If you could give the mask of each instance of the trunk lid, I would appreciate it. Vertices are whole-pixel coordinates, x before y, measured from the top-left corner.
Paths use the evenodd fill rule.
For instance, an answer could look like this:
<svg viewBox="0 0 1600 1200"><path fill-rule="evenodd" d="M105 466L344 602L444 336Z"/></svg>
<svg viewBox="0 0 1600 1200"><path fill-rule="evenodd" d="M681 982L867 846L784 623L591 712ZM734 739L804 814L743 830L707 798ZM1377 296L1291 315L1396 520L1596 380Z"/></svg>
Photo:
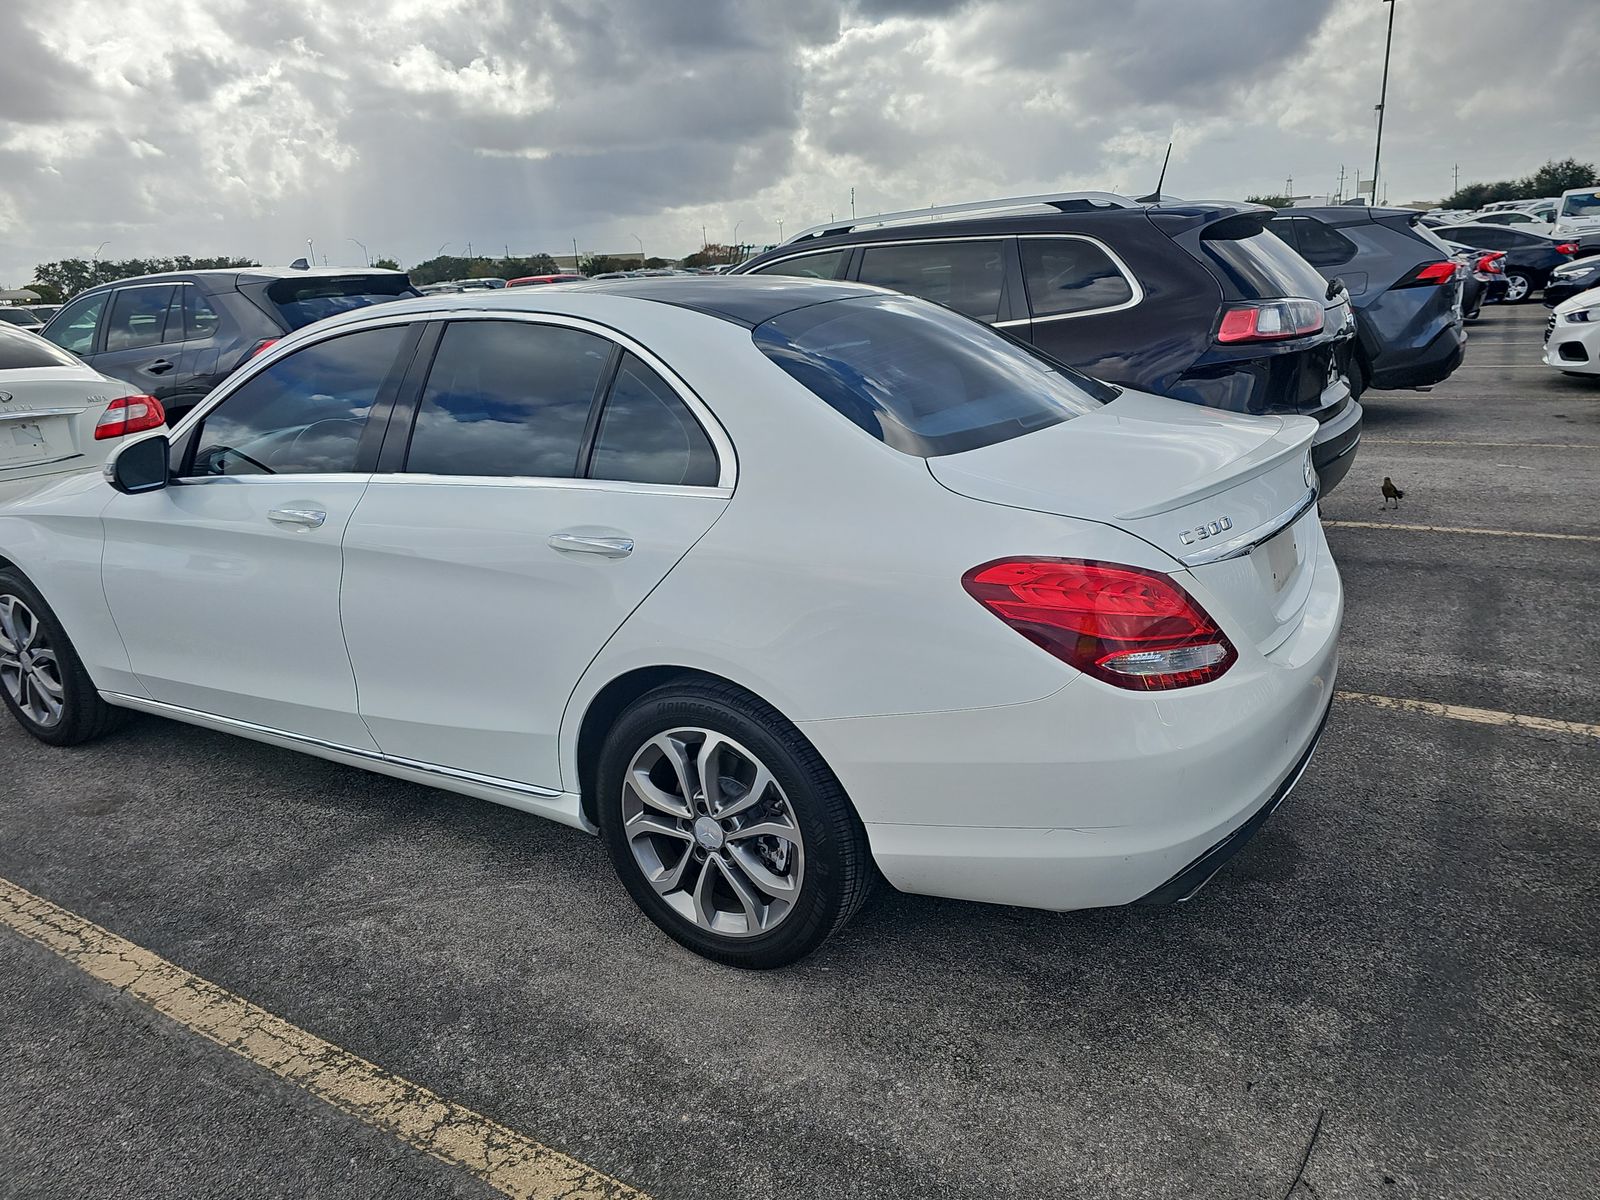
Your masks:
<svg viewBox="0 0 1600 1200"><path fill-rule="evenodd" d="M1305 474L1316 423L1306 418L1237 416L1134 392L1126 392L1101 410L1037 432L972 451L927 459L930 472L947 489L975 500L1106 523L1137 536L1183 564L1223 609L1213 615L1265 654L1294 632L1311 589L1318 527L1314 488Z"/></svg>
<svg viewBox="0 0 1600 1200"><path fill-rule="evenodd" d="M123 394L87 368L80 370L65 369L41 378L42 372L0 371L0 418L0 484L70 469L75 460L83 460L94 445L94 426L115 394Z"/></svg>

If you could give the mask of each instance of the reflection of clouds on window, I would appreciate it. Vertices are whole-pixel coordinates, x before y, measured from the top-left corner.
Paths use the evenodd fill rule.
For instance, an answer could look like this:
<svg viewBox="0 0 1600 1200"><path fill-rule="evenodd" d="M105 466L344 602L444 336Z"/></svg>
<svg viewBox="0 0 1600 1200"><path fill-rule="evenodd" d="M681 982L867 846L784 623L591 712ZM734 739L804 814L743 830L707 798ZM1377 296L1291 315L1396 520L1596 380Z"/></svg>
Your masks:
<svg viewBox="0 0 1600 1200"><path fill-rule="evenodd" d="M655 373L630 354L624 357L608 399L598 432L589 473L593 478L673 485L714 486L718 480L717 458L702 428L680 400Z"/></svg>
<svg viewBox="0 0 1600 1200"><path fill-rule="evenodd" d="M449 325L431 370L412 438L407 467L410 472L457 475L572 477L596 389L613 347L602 337L569 328L508 321L468 321Z"/></svg>
<svg viewBox="0 0 1600 1200"><path fill-rule="evenodd" d="M1074 240L1024 239L1021 245L1023 268L1033 314L1039 317L1108 308L1127 303L1133 296L1131 286L1106 253L1091 243Z"/></svg>

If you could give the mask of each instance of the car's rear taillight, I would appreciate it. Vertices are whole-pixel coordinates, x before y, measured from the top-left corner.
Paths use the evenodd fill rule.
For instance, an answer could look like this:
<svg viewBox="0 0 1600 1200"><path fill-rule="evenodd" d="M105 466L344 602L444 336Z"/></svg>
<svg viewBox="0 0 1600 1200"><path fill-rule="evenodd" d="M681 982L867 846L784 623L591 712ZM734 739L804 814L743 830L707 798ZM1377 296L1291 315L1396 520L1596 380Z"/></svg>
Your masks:
<svg viewBox="0 0 1600 1200"><path fill-rule="evenodd" d="M1504 273L1500 262L1505 256L1505 252L1497 251L1482 255L1477 262L1477 270L1486 273Z"/></svg>
<svg viewBox="0 0 1600 1200"><path fill-rule="evenodd" d="M1134 567L1086 560L1008 558L991 562L968 571L961 580L966 591L1012 628L1060 660L1111 685L1132 690L1167 690L1203 684L1221 676L1238 657L1234 646L1204 610L1170 576Z"/></svg>
<svg viewBox="0 0 1600 1200"><path fill-rule="evenodd" d="M1450 283L1456 278L1459 265L1453 260L1447 259L1418 265L1392 286L1396 288L1439 286Z"/></svg>
<svg viewBox="0 0 1600 1200"><path fill-rule="evenodd" d="M113 399L109 404L97 422L94 433L95 440L110 439L158 428L166 423L166 414L159 401L149 395L131 395Z"/></svg>
<svg viewBox="0 0 1600 1200"><path fill-rule="evenodd" d="M1323 308L1319 302L1300 299L1282 299L1265 301L1229 304L1221 310L1215 341L1227 344L1245 342L1279 340L1321 332L1324 323Z"/></svg>
<svg viewBox="0 0 1600 1200"><path fill-rule="evenodd" d="M1579 249L1579 244L1574 242L1564 242L1556 245L1554 248L1557 253L1571 256L1576 254Z"/></svg>
<svg viewBox="0 0 1600 1200"><path fill-rule="evenodd" d="M276 337L259 340L247 353L242 361L247 361L268 349L277 343L280 339Z"/></svg>

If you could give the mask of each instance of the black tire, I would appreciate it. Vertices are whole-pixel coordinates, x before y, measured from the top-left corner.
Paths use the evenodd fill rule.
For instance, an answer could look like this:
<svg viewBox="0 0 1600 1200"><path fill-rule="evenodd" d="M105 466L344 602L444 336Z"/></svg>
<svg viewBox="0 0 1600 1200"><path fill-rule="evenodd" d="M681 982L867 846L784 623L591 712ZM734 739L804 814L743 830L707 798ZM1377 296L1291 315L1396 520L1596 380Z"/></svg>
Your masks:
<svg viewBox="0 0 1600 1200"><path fill-rule="evenodd" d="M619 877L639 907L664 932L695 953L732 967L768 969L789 965L812 953L863 906L876 877L864 829L843 789L822 758L798 730L769 705L739 687L714 681L686 681L656 688L623 711L606 736L597 773L597 811L603 839ZM624 830L624 781L633 762L659 734L686 729L709 730L748 749L771 774L791 812L803 845L798 895L784 916L769 931L735 936L705 928L675 908L650 884ZM706 849L691 841L692 852L705 864Z"/></svg>
<svg viewBox="0 0 1600 1200"><path fill-rule="evenodd" d="M58 619L40 594L24 577L12 570L0 570L0 606L10 598L21 602L36 621L44 637L44 646L54 654L56 672L63 692L61 712L54 724L43 724L21 706L2 675L0 679L0 698L25 730L43 742L58 746L73 746L98 738L121 724L126 716L125 711L106 704L101 698Z"/></svg>

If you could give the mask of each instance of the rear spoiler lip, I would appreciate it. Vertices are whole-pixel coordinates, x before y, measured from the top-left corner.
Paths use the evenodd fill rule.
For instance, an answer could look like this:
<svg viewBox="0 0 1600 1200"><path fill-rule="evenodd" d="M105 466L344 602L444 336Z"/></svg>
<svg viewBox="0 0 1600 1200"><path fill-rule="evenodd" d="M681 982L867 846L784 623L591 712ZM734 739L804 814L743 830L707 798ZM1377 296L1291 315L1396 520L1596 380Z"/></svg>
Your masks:
<svg viewBox="0 0 1600 1200"><path fill-rule="evenodd" d="M1275 210L1262 205L1240 202L1208 202L1200 204L1176 203L1150 206L1146 211L1148 218L1164 233L1171 237L1198 230L1203 232L1225 221L1239 221L1241 226L1250 223L1251 217L1261 230L1266 228L1266 223L1276 214Z"/></svg>

